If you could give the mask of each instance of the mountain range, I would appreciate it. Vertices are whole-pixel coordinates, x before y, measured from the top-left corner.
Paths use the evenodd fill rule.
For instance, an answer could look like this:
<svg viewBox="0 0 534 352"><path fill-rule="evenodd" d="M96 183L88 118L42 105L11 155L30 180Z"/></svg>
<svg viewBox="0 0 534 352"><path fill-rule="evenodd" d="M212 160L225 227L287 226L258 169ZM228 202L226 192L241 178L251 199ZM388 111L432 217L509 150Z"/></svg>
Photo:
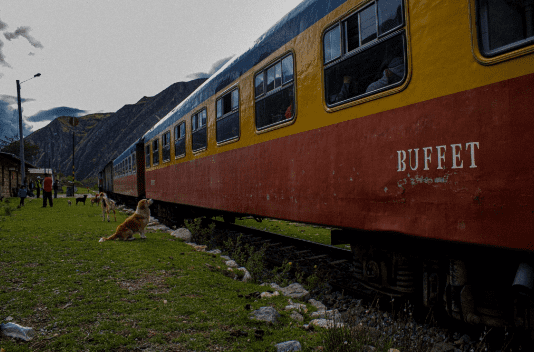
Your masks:
<svg viewBox="0 0 534 352"><path fill-rule="evenodd" d="M144 97L135 103L126 105L114 113L99 113L78 117L79 124L73 128L69 122L69 117L63 116L56 118L46 126L34 132L24 139L38 146L40 150L31 162L41 167L49 167L68 176L72 176L73 133L75 146L74 159L75 180L81 180L98 176L99 171L110 161L114 159L139 138L204 82L207 78L200 78L187 82L178 82L173 84L153 97Z"/></svg>

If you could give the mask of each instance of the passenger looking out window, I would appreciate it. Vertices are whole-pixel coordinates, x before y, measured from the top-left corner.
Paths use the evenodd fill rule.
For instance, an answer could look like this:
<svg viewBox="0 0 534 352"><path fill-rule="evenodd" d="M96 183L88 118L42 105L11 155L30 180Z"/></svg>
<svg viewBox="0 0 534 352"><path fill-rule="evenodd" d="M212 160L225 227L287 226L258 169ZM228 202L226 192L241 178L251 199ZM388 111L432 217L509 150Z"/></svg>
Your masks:
<svg viewBox="0 0 534 352"><path fill-rule="evenodd" d="M325 91L327 105L337 105L379 92L400 85L404 80L406 75L405 71L406 63L406 46L402 0L377 0L329 28L323 36Z"/></svg>
<svg viewBox="0 0 534 352"><path fill-rule="evenodd" d="M289 54L279 60L273 64L259 72L255 77L255 98L256 128L259 130L291 120L294 116L294 68L293 55Z"/></svg>

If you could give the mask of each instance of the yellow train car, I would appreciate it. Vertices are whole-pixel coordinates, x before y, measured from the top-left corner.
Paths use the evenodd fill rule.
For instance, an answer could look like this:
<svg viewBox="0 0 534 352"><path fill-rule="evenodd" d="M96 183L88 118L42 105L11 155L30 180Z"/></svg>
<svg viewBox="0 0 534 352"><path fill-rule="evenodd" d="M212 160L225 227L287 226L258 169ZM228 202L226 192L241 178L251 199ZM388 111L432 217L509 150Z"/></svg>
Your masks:
<svg viewBox="0 0 534 352"><path fill-rule="evenodd" d="M228 63L144 135L146 197L155 199L160 216L183 216L189 211L195 214L248 214L323 225L341 229L332 233L332 241L350 243L355 256L353 273L364 285L391 294L415 294L427 306L439 306L455 317L470 323L531 328L534 323L530 310L534 273L534 181L533 115L534 109L534 18L532 1L496 0L430 1L390 0L305 0L256 41L253 47Z"/></svg>

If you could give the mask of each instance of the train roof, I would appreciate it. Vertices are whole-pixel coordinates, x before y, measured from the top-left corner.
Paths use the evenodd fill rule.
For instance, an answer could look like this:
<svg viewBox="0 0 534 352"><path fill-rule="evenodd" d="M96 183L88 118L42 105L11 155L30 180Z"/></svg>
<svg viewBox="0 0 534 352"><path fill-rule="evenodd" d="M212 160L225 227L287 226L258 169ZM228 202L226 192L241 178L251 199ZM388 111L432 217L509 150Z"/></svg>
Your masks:
<svg viewBox="0 0 534 352"><path fill-rule="evenodd" d="M254 45L242 54L229 61L162 119L144 135L144 140L148 141L171 126L179 119L190 112L197 106L227 86L275 51L311 26L347 0L305 0L285 16L259 38L255 41Z"/></svg>
<svg viewBox="0 0 534 352"><path fill-rule="evenodd" d="M128 156L133 153L135 153L136 147L140 140L137 140L124 151L118 157L113 160L113 165L116 165L121 162Z"/></svg>

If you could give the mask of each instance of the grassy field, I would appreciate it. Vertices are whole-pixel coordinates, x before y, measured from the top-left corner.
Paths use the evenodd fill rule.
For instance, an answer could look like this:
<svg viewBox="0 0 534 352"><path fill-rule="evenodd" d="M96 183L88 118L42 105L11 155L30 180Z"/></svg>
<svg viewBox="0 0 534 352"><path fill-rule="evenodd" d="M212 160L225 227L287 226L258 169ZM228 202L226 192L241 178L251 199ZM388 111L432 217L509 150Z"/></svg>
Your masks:
<svg viewBox="0 0 534 352"><path fill-rule="evenodd" d="M0 336L0 347L7 351L126 351L139 347L146 351L155 350L183 351L187 350L206 351L228 350L235 351L274 351L274 344L295 339L307 350L321 343L321 335L317 332L307 332L295 326L304 324L292 321L284 308L288 302L287 297L251 300L237 297L257 291L267 291L266 286L234 280L211 268L224 265L220 256L197 251L166 233L157 232L148 234L148 239L128 242L119 241L99 243L100 237L111 235L118 224L126 218L125 214L117 213L117 222L102 222L100 208L89 204L68 207L66 198L54 199L54 207L42 208L42 200L26 200L26 206L17 210L18 197L0 203L0 324L9 321L35 329L37 336L29 342ZM264 323L248 319L251 311L244 309L249 303L252 310L271 305L282 314L279 324L268 326ZM264 329L264 338L258 341L254 336L255 329ZM247 336L234 337L236 331L244 331ZM311 319L306 316L304 323Z"/></svg>
<svg viewBox="0 0 534 352"><path fill-rule="evenodd" d="M273 219L264 219L261 223L251 218L245 218L243 219L236 219L236 224L244 226L251 227L288 236L324 244L330 245L330 233L331 229L329 228L306 224L296 223ZM337 245L336 247L347 249L350 249L350 245Z"/></svg>

